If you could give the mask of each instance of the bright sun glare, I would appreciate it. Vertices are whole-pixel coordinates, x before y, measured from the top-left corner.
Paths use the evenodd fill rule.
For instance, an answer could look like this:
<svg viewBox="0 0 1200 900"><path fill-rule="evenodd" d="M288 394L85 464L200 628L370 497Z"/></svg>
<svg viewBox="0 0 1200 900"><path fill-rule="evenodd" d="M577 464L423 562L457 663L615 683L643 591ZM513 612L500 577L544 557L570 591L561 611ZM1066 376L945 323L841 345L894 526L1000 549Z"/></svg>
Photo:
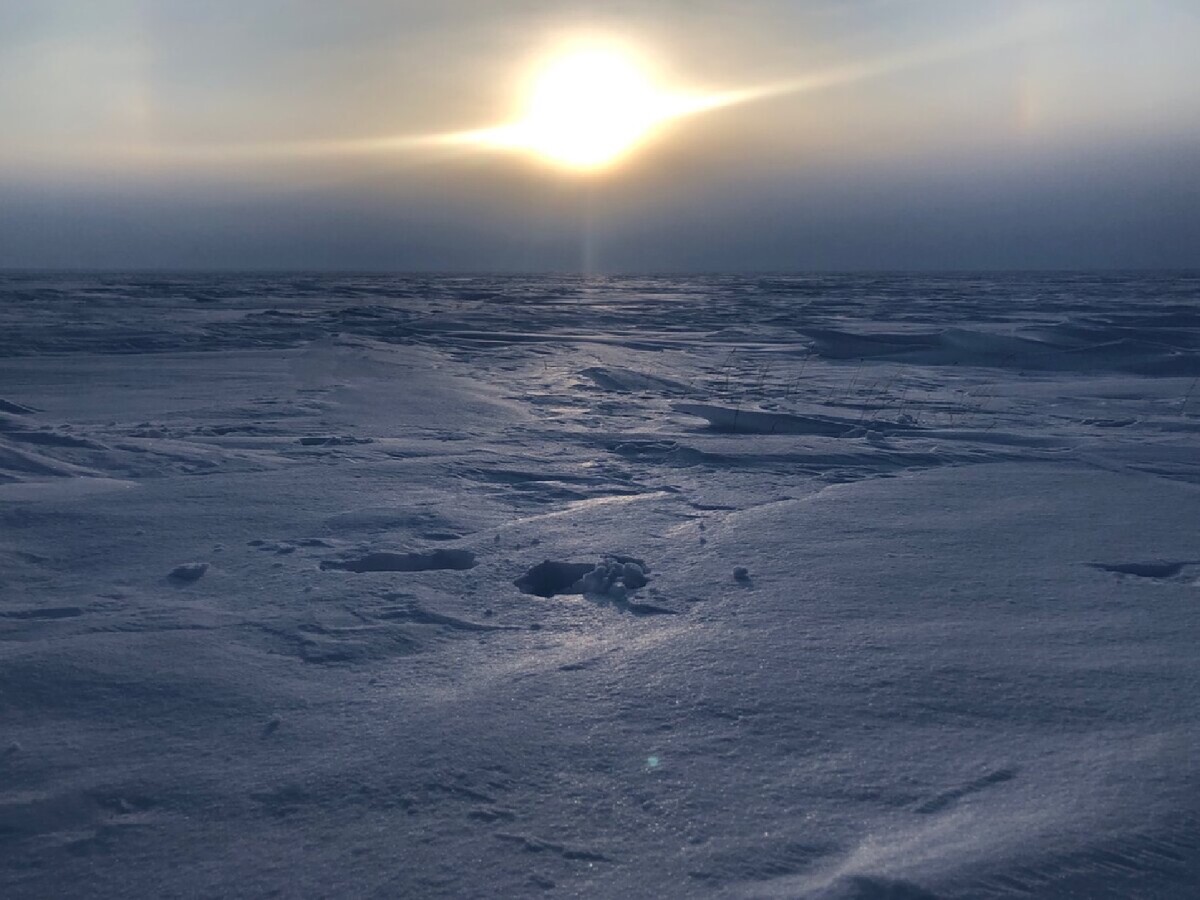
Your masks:
<svg viewBox="0 0 1200 900"><path fill-rule="evenodd" d="M523 117L513 127L523 144L548 161L579 169L593 169L615 161L643 140L668 113L668 104L641 67L630 57L607 49L589 49L571 53L551 61L535 79Z"/></svg>
<svg viewBox="0 0 1200 900"><path fill-rule="evenodd" d="M713 106L712 100L671 92L660 87L635 55L620 48L599 45L573 47L550 58L535 71L517 121L498 127L456 136L462 142L528 152L547 162L572 170L599 171L623 158L669 120Z"/></svg>

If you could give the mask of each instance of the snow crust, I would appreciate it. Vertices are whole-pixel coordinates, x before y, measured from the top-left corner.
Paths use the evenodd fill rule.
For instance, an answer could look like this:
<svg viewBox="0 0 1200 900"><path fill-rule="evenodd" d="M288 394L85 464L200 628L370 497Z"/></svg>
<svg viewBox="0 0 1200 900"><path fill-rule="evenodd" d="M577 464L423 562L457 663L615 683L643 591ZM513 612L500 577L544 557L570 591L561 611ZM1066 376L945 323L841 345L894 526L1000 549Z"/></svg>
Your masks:
<svg viewBox="0 0 1200 900"><path fill-rule="evenodd" d="M575 278L0 275L0 897L814 897L818 898L1193 897L1200 879L1200 787L1193 758L1200 735L1200 279L1184 275Z"/></svg>

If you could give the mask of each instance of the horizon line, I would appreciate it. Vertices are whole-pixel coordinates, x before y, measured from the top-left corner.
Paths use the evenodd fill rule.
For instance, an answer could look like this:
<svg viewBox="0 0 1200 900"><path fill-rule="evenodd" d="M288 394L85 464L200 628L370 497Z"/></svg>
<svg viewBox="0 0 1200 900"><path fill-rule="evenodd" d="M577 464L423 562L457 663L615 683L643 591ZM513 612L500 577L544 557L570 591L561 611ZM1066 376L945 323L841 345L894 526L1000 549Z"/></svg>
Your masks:
<svg viewBox="0 0 1200 900"><path fill-rule="evenodd" d="M948 268L942 267L896 268L892 267L764 269L628 269L600 272L589 272L576 269L500 269L328 268L255 267L117 266L80 267L37 266L0 266L0 275L23 274L126 275L268 275L357 276L373 275L443 277L558 277L571 276L585 278L631 277L678 277L846 275L918 275L1057 274L1200 274L1199 264L1185 266L1043 267L1039 266L981 267Z"/></svg>

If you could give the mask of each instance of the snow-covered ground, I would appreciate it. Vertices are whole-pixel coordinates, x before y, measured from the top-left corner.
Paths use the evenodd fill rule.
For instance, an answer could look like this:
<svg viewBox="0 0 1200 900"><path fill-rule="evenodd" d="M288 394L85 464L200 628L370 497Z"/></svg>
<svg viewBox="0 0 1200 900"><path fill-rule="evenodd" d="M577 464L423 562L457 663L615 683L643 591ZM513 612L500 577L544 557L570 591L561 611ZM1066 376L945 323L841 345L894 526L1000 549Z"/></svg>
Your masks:
<svg viewBox="0 0 1200 900"><path fill-rule="evenodd" d="M41 897L1195 897L1200 887L1200 412L1200 278L1181 276L574 278L26 275L0 277L0 896Z"/></svg>

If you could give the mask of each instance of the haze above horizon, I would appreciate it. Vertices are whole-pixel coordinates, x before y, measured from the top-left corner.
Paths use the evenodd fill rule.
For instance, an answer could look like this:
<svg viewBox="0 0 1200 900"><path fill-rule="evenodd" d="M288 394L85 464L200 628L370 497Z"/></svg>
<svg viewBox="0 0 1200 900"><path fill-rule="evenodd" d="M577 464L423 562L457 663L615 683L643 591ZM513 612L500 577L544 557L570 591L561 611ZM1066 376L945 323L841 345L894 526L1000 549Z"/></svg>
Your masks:
<svg viewBox="0 0 1200 900"><path fill-rule="evenodd" d="M910 0L528 3L503 11L479 0L329 4L306 0L194 4L160 0L50 0L36 5L0 0L0 269L550 272L768 272L1161 269L1200 267L1200 56L1200 10L1187 0L1049 0L1045 2Z"/></svg>

